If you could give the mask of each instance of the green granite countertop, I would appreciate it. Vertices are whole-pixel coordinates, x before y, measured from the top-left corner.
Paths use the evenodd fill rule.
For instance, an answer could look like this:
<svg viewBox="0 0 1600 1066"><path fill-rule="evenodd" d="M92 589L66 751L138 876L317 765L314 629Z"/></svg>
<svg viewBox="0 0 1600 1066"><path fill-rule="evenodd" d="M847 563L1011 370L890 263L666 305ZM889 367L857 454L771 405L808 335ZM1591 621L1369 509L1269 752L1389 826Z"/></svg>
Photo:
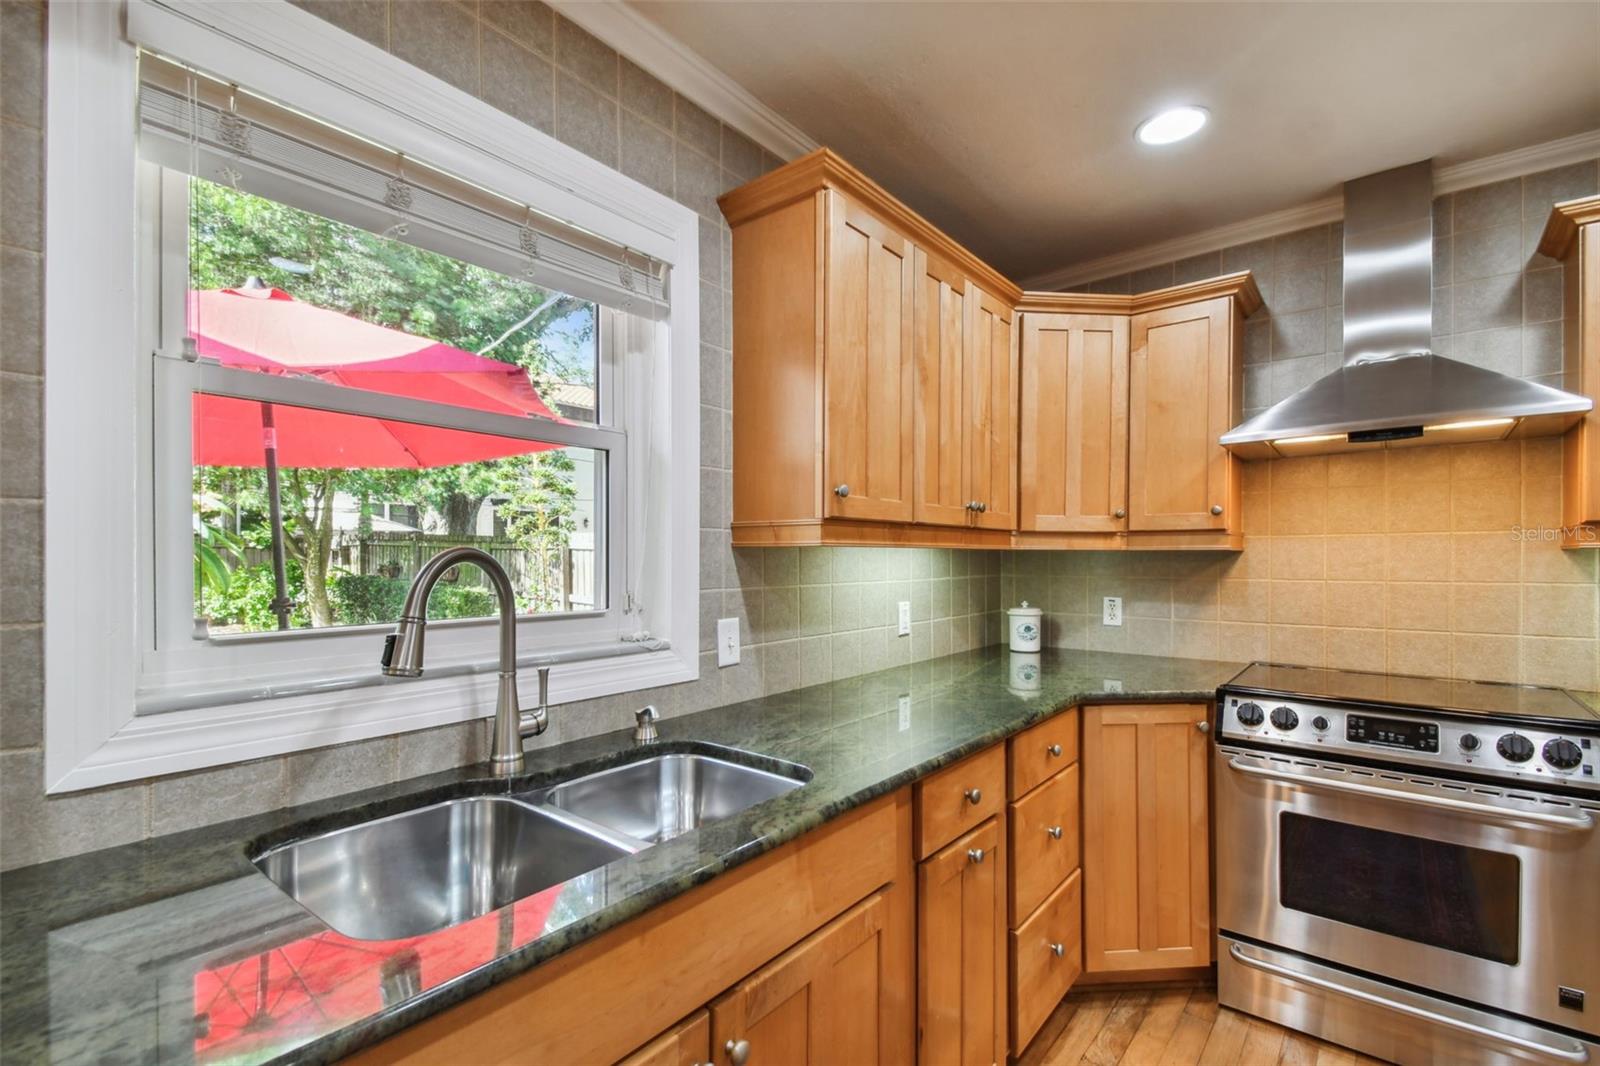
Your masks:
<svg viewBox="0 0 1600 1066"><path fill-rule="evenodd" d="M655 752L728 748L804 765L814 774L805 786L463 924L403 941L355 941L331 930L256 871L248 859L265 846L457 796L524 791L640 755L625 730L529 753L527 774L510 782L489 777L480 765L11 872L0 877L0 1057L6 1063L330 1062L409 1026L852 809L1072 705L1090 702L1208 700L1243 664L1059 650L1040 655L1036 692L1012 689L1010 653L993 647L696 713L663 722Z"/></svg>

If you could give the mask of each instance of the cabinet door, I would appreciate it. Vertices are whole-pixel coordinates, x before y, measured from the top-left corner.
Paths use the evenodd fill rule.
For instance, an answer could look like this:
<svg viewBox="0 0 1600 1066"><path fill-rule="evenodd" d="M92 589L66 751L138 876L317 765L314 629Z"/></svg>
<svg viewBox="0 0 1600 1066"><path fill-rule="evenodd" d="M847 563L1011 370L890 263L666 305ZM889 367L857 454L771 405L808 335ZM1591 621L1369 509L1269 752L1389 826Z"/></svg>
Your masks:
<svg viewBox="0 0 1600 1066"><path fill-rule="evenodd" d="M902 980L903 967L895 964L888 889L878 891L740 983L711 1006L713 1061L720 1066L784 1064L868 1063L891 1060L898 1037L893 1032L892 982Z"/></svg>
<svg viewBox="0 0 1600 1066"><path fill-rule="evenodd" d="M1207 766L1207 735L1198 727L1208 719L1206 705L1124 705L1085 709L1080 764L1083 777L1084 969L1099 972L1202 966L1212 961Z"/></svg>
<svg viewBox="0 0 1600 1066"><path fill-rule="evenodd" d="M977 505L974 522L977 527L1008 530L1016 528L1018 357L1014 308L973 286L967 291L971 325L967 359L968 395L966 426L967 466L970 499Z"/></svg>
<svg viewBox="0 0 1600 1066"><path fill-rule="evenodd" d="M825 510L828 517L910 522L913 517L913 247L899 234L836 191L828 193L829 207L824 368Z"/></svg>
<svg viewBox="0 0 1600 1066"><path fill-rule="evenodd" d="M991 819L919 864L918 969L918 1060L928 1066L952 1064L1002 1063L1006 1062L1005 864L999 820Z"/></svg>
<svg viewBox="0 0 1600 1066"><path fill-rule="evenodd" d="M700 1010L656 1038L621 1061L621 1066L703 1066L711 1061L711 1029L710 1016L706 1010Z"/></svg>
<svg viewBox="0 0 1600 1066"><path fill-rule="evenodd" d="M964 369L967 347L966 278L944 259L917 249L915 255L915 383L916 391L914 449L915 521L924 523L962 526L968 524L969 512L963 468L966 421L964 409Z"/></svg>
<svg viewBox="0 0 1600 1066"><path fill-rule="evenodd" d="M1024 313L1021 347L1020 526L1023 530L1058 532L1113 532L1127 529L1129 322L1125 316Z"/></svg>
<svg viewBox="0 0 1600 1066"><path fill-rule="evenodd" d="M1239 383L1234 371L1234 338L1232 300L1225 297L1133 316L1131 326L1129 477L1129 530L1224 530L1233 528L1235 506L1230 498L1235 462L1217 440L1235 421Z"/></svg>

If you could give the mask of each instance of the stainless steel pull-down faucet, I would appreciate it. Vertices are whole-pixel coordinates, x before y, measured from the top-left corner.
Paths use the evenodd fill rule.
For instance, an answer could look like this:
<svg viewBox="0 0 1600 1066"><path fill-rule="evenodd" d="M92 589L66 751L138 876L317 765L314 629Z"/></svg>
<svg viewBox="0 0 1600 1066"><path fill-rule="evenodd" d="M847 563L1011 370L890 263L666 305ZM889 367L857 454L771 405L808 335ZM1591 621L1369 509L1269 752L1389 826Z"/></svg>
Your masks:
<svg viewBox="0 0 1600 1066"><path fill-rule="evenodd" d="M499 665L497 701L490 760L491 769L499 776L515 775L525 769L521 738L544 733L548 723L548 666L538 669L539 705L532 711L520 711L516 683L516 625L514 592L504 568L489 554L477 548L463 546L445 549L428 560L418 572L409 589L395 631L386 638L381 670L388 676L417 677L423 674L424 643L428 599L435 584L451 567L464 563L475 564L491 579L499 606Z"/></svg>

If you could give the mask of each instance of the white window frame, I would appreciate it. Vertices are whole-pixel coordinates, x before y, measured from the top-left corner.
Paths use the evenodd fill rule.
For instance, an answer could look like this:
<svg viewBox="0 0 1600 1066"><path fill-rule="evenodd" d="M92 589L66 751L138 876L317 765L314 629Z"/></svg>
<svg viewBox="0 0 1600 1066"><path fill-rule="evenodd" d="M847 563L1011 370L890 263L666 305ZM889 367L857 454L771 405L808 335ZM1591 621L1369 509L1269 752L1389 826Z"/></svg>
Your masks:
<svg viewBox="0 0 1600 1066"><path fill-rule="evenodd" d="M638 533L609 543L609 610L572 617L529 616L519 623L519 652L562 662L552 674L552 701L560 704L697 678L698 567L681 564L698 557L699 221L691 210L282 0L221 4L182 0L129 0L120 3L50 5L46 178L46 389L45 788L53 794L474 719L493 707L492 635L481 621L442 622L430 640L431 663L483 664L484 670L375 686L347 673L357 654L376 663L382 627L202 643L204 649L158 650L149 611L163 542L153 542L155 484L148 429L135 398L153 386L137 255L150 247L150 233L140 234L135 127L135 43L236 80L288 106L362 134L670 265L675 298L656 332L667 359L655 382L647 466L630 480L651 492L649 544ZM643 553L640 589L654 643L622 656L615 615L626 587L623 553ZM241 370L183 364L154 377L178 377L177 388L236 389ZM369 404L375 413L426 420L428 403L339 390L339 408ZM281 649L286 683L243 691L234 672ZM336 386L250 375L249 390L282 389L282 402L315 402ZM605 505L621 520L626 475L620 462ZM157 431L188 436L188 418L158 420ZM469 417L491 433L512 428L485 413ZM589 447L584 427L550 427ZM524 671L522 696L533 700L532 671ZM182 708L136 715L154 704ZM85 314L84 294L94 294L94 312Z"/></svg>

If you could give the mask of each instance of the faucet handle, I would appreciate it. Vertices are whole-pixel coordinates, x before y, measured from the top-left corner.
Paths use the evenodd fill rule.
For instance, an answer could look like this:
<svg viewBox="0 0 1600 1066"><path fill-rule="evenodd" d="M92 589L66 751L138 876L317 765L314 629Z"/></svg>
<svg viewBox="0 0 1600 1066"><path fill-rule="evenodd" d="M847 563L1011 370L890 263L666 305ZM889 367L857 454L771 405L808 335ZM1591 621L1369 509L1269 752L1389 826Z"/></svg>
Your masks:
<svg viewBox="0 0 1600 1066"><path fill-rule="evenodd" d="M549 705L549 683L550 667L546 666L537 668L538 692L538 706L543 709Z"/></svg>
<svg viewBox="0 0 1600 1066"><path fill-rule="evenodd" d="M659 713L653 705L648 705L635 712L636 723L634 738L637 743L646 743L655 741L658 737L658 731L655 723L659 720Z"/></svg>

